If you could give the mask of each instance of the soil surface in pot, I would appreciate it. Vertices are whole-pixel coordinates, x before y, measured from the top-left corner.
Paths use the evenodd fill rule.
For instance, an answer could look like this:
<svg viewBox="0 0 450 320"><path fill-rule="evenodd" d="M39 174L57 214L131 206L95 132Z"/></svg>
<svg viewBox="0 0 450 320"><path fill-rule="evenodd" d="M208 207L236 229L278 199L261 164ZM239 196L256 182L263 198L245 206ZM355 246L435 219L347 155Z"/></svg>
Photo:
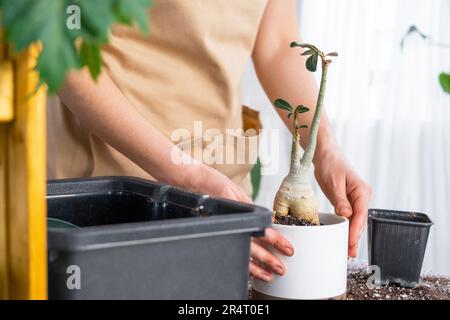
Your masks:
<svg viewBox="0 0 450 320"><path fill-rule="evenodd" d="M289 215L283 216L281 216L275 215L274 222L275 224L286 225L306 226L313 226L310 221L299 218L294 217L288 214Z"/></svg>
<svg viewBox="0 0 450 320"><path fill-rule="evenodd" d="M387 286L382 286L379 288L369 289L366 284L370 274L364 269L354 270L348 272L347 293L346 299L349 300L450 300L450 278L431 275L422 276L421 278L419 286L415 288L406 288L391 284Z"/></svg>

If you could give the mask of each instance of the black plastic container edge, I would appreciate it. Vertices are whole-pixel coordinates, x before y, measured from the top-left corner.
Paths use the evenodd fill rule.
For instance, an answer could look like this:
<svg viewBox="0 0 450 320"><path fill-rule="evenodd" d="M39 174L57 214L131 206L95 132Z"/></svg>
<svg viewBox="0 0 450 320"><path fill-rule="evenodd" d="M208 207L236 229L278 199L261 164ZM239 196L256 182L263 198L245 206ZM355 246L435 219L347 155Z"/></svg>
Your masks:
<svg viewBox="0 0 450 320"><path fill-rule="evenodd" d="M170 220L152 221L152 223L143 225L139 222L126 223L113 226L107 225L103 226L85 227L81 229L50 229L48 245L49 249L82 250L138 244L160 241L168 241L233 232L233 233L250 232L256 237L264 235L264 226L271 225L271 216L262 214L255 217L255 211L267 212L267 209L258 206L245 204L222 198L210 198L206 195L191 193L165 185L161 185L140 178L128 177L99 177L87 179L48 180L47 192L48 196L60 196L70 194L79 194L98 191L100 187L112 190L129 190L129 184L133 185L133 191L142 192L139 187L145 188L150 183L155 185L155 190L152 196L156 202L170 200L180 202L187 202L191 205L200 207L207 206L209 202L219 201L224 205L228 205L247 212L236 215L221 215L205 217L201 219L185 218Z"/></svg>
<svg viewBox="0 0 450 320"><path fill-rule="evenodd" d="M248 299L248 272L251 236L263 236L265 228L271 225L272 214L268 209L225 199L213 198L134 177L100 177L83 179L49 180L47 186L48 217L69 222L80 227L74 229L48 228L48 259L49 299L184 299L188 300L209 299ZM75 266L81 271L80 290L69 288L69 268Z"/></svg>

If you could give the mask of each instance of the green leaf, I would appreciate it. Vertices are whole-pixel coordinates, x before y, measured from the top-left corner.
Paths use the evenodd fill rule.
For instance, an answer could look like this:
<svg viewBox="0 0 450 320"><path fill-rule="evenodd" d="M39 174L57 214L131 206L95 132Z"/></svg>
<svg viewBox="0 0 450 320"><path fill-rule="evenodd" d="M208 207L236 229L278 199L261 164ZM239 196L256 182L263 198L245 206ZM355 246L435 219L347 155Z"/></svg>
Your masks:
<svg viewBox="0 0 450 320"><path fill-rule="evenodd" d="M100 48L98 45L89 44L84 41L83 42L80 49L80 59L82 66L87 66L90 72L93 79L97 79L101 71L102 61L101 57Z"/></svg>
<svg viewBox="0 0 450 320"><path fill-rule="evenodd" d="M325 55L328 56L338 57L338 53L336 52L332 52Z"/></svg>
<svg viewBox="0 0 450 320"><path fill-rule="evenodd" d="M439 75L439 81L441 86L444 91L445 92L450 94L450 74L444 73L444 72Z"/></svg>
<svg viewBox="0 0 450 320"><path fill-rule="evenodd" d="M291 105L286 101L282 99L277 99L274 101L274 105L279 108L282 109L287 110L291 112L293 111L293 109Z"/></svg>
<svg viewBox="0 0 450 320"><path fill-rule="evenodd" d="M3 27L5 30L6 39L14 44L14 49L19 52L29 46L30 44L43 38L49 38L53 35L59 38L65 29L65 7L63 1L43 0L38 1L28 0L2 0L3 14Z"/></svg>
<svg viewBox="0 0 450 320"><path fill-rule="evenodd" d="M89 0L0 0L0 5L2 9L2 16L1 23L5 33L6 41L12 44L15 51L21 51L34 42L40 41L43 46L36 68L40 76L40 83L46 83L50 93L56 93L65 78L67 72L71 69L78 69L85 65L89 68L91 74L95 79L101 71L101 62L100 49L102 45L107 43L111 26L116 23L136 24L141 30L147 30L148 9L153 0L103 0L99 1ZM67 27L66 23L72 13L65 12L70 5L77 5L80 9L80 16L81 28L72 30ZM76 44L77 40L81 40L81 46L79 51Z"/></svg>
<svg viewBox="0 0 450 320"><path fill-rule="evenodd" d="M66 11L65 1L43 0L36 1L30 0L2 0L3 20L3 25L7 41L11 42L15 50L19 51L24 49L34 42L40 40L44 45L36 67L40 75L40 81L47 83L50 92L54 92L57 90L64 79L68 69L76 69L80 67L77 51L74 45L75 38L66 27Z"/></svg>
<svg viewBox="0 0 450 320"><path fill-rule="evenodd" d="M291 42L290 47L293 48L298 47L310 49L304 52L306 53L301 55L307 55L306 52L308 52L310 50L313 52L307 54L314 54L318 55L320 53L319 49L315 46L311 44L305 43L303 43Z"/></svg>
<svg viewBox="0 0 450 320"><path fill-rule="evenodd" d="M300 125L299 128L308 128L308 126L306 125Z"/></svg>
<svg viewBox="0 0 450 320"><path fill-rule="evenodd" d="M251 171L251 181L253 189L252 198L252 200L255 200L259 192L261 184L261 163L259 158L258 156L256 164L253 167Z"/></svg>
<svg viewBox="0 0 450 320"><path fill-rule="evenodd" d="M305 43L301 43L297 45L303 48L307 48L312 50L317 53L319 52L318 48L315 46L311 44Z"/></svg>
<svg viewBox="0 0 450 320"><path fill-rule="evenodd" d="M310 55L314 53L314 51L310 49L305 51L300 55L305 56Z"/></svg>
<svg viewBox="0 0 450 320"><path fill-rule="evenodd" d="M288 120L292 115L294 113L291 112L289 114L288 112L287 118L288 116Z"/></svg>
<svg viewBox="0 0 450 320"><path fill-rule="evenodd" d="M77 51L75 47L70 45L67 40L61 40L64 38L60 37L61 41L59 46L52 46L50 45L44 46L43 50L39 56L36 68L39 74L41 83L46 83L48 87L48 91L52 94L57 92L64 80L67 72L70 69L79 69L81 66L79 59L77 55Z"/></svg>
<svg viewBox="0 0 450 320"><path fill-rule="evenodd" d="M143 8L148 8L153 4L153 0L136 0L132 1L128 0L116 0L115 11L117 17L119 21L125 24L132 25L134 21L143 33L148 33L149 29L148 22L148 14L147 10L143 10Z"/></svg>
<svg viewBox="0 0 450 320"><path fill-rule="evenodd" d="M81 15L81 30L72 30L73 35L80 36L85 40L90 43L99 45L107 43L110 29L114 22L118 20L115 14L114 7L115 9L115 0L88 1L84 0L79 0L75 2L80 7Z"/></svg>
<svg viewBox="0 0 450 320"><path fill-rule="evenodd" d="M302 105L300 105L296 107L295 111L298 113L305 113L309 111L310 110L309 108Z"/></svg>
<svg viewBox="0 0 450 320"><path fill-rule="evenodd" d="M318 54L313 54L307 59L306 64L306 68L311 72L315 72L317 69L318 58Z"/></svg>

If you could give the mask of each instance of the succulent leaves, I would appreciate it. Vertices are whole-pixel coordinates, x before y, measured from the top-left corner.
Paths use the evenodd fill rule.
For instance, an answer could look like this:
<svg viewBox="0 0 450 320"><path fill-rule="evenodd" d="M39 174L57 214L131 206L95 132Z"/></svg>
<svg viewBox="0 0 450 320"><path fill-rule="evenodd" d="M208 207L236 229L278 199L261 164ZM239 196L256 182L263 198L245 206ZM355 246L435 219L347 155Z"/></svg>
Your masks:
<svg viewBox="0 0 450 320"><path fill-rule="evenodd" d="M326 57L337 57L339 53L335 52L331 52L327 54L325 54L319 50L316 46L306 43L291 42L290 46L291 48L300 47L306 49L308 49L301 53L302 56L309 56L306 61L306 66L307 70L311 72L316 72L317 68L319 57L321 58L323 63L327 63L328 64L332 62L330 59L326 59Z"/></svg>
<svg viewBox="0 0 450 320"><path fill-rule="evenodd" d="M293 122L294 120L294 128L297 129L302 128L306 128L309 126L305 125L297 126L297 119L299 114L305 113L311 110L307 107L303 105L299 105L294 108L286 101L282 99L275 99L274 104L277 108L288 111L287 117L290 119L294 114Z"/></svg>

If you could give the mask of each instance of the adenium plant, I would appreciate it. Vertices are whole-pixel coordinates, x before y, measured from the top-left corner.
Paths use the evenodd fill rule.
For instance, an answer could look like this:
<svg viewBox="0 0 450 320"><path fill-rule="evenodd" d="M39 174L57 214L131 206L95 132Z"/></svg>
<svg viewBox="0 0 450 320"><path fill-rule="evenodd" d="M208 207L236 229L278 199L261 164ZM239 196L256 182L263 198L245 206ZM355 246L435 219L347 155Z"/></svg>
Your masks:
<svg viewBox="0 0 450 320"><path fill-rule="evenodd" d="M309 142L305 152L301 156L301 130L309 127L305 124L300 124L302 114L309 111L309 108L303 105L293 106L288 102L282 99L278 99L273 102L275 106L288 112L288 117L293 119L293 134L291 156L290 170L288 174L284 179L275 197L273 210L275 216L283 216L290 215L301 220L306 224L319 225L320 223L318 215L317 200L308 178L308 174L311 166L315 151L317 142L317 137L324 99L326 87L328 67L332 61L329 57L335 57L339 55L335 52L326 54L321 51L314 45L303 43L292 42L289 47L294 48L298 47L305 50L300 55L307 56L306 67L310 72L315 72L320 59L322 70L319 92L315 111L311 125Z"/></svg>

